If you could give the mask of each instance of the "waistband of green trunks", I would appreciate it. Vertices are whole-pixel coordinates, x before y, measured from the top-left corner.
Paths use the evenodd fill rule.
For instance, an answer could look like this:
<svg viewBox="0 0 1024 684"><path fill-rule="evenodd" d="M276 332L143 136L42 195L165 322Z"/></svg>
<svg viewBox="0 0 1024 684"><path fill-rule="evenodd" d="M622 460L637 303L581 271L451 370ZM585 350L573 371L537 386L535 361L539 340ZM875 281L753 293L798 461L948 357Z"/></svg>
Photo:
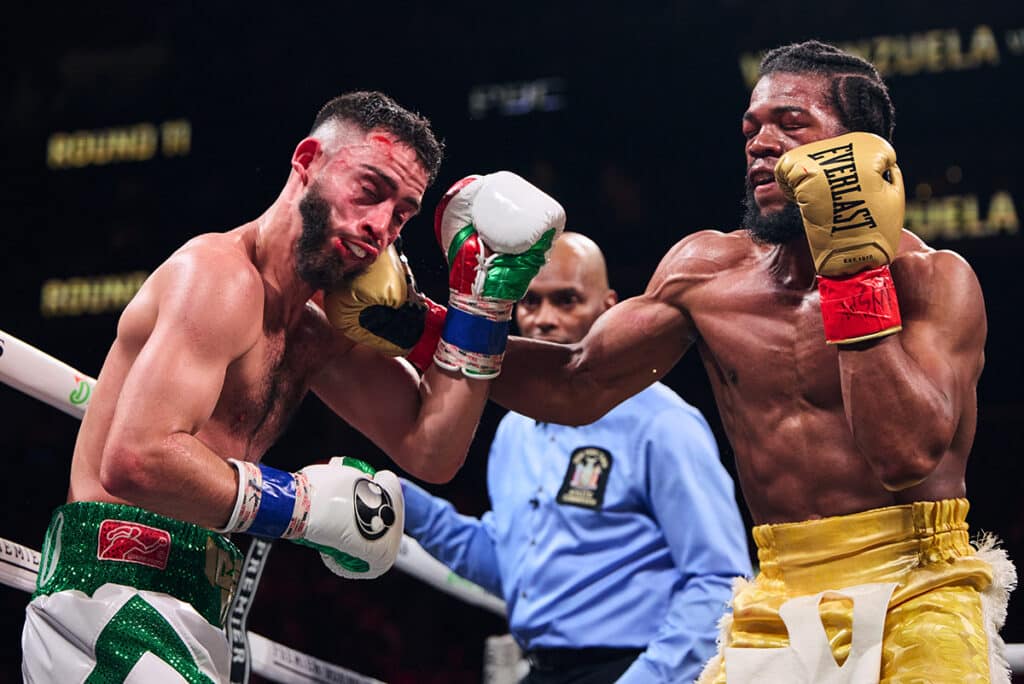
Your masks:
<svg viewBox="0 0 1024 684"><path fill-rule="evenodd" d="M113 583L167 594L191 604L211 625L222 626L241 566L241 553L227 538L204 528L127 505L95 502L77 502L64 505L54 511L43 545L36 591L33 597L69 590L79 590L91 596L102 584Z"/></svg>

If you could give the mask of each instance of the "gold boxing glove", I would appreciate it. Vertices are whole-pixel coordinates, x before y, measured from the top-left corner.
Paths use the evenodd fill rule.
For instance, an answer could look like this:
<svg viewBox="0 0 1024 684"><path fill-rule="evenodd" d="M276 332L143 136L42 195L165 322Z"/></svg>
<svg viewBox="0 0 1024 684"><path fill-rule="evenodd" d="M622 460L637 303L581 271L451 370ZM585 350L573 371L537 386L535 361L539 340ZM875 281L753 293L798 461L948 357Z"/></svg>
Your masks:
<svg viewBox="0 0 1024 684"><path fill-rule="evenodd" d="M324 302L325 312L330 323L355 342L370 346L389 356L405 356L421 370L429 366L444 322L445 308L435 303L418 291L408 262L394 244L386 248L366 270L348 279L337 290L325 293Z"/></svg>
<svg viewBox="0 0 1024 684"><path fill-rule="evenodd" d="M892 334L902 329L899 310L889 266L897 252L902 230L905 208L903 182L893 146L879 136L864 132L854 132L798 147L783 155L775 167L775 175L783 194L799 206L818 280L826 339L830 343L851 343Z"/></svg>

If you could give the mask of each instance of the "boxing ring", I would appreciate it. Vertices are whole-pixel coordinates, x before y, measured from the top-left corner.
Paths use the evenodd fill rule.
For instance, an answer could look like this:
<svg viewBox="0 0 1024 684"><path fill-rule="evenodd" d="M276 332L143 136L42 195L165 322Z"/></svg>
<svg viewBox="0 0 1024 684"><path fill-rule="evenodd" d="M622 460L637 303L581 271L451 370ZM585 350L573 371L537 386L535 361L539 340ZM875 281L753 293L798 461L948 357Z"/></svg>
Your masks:
<svg viewBox="0 0 1024 684"><path fill-rule="evenodd" d="M232 684L247 682L251 672L272 681L299 684L383 684L378 680L302 653L246 629L246 623L272 542L254 537L245 555L238 589L230 605L225 629L232 652ZM0 329L0 382L79 419L84 415L96 380ZM503 617L507 614L504 602L478 586L460 577L424 551L415 540L404 535L395 567L440 591ZM40 560L37 550L0 538L0 584L28 592L34 591ZM486 684L513 684L525 672L519 649L508 635L486 639L483 680ZM1007 644L1007 660L1015 676L1024 675L1024 643Z"/></svg>

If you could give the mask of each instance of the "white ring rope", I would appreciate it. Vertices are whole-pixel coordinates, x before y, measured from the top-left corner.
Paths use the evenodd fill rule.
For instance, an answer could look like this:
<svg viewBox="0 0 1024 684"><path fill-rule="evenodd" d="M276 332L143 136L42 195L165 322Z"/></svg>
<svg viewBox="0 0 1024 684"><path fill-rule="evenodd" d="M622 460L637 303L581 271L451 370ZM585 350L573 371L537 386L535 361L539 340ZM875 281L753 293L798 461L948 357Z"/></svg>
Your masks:
<svg viewBox="0 0 1024 684"><path fill-rule="evenodd" d="M33 397L80 419L84 414L95 380L0 329L0 381ZM253 670L263 676L282 682L316 682L354 684L377 681L295 651L248 631L252 653ZM507 613L504 602L477 585L458 576L442 563L431 556L413 539L403 536L396 567L439 590L504 617ZM0 583L27 591L33 591L39 560L39 552L0 538ZM1024 674L1024 643L1010 643L1005 645L1007 660L1014 674Z"/></svg>
<svg viewBox="0 0 1024 684"><path fill-rule="evenodd" d="M96 380L0 329L0 381L79 419L83 417ZM504 617L506 613L504 601L475 584L458 576L442 563L425 552L415 540L404 535L395 566L405 572L443 592Z"/></svg>
<svg viewBox="0 0 1024 684"><path fill-rule="evenodd" d="M95 383L94 379L0 329L0 381L26 394L79 419L83 417Z"/></svg>
<svg viewBox="0 0 1024 684"><path fill-rule="evenodd" d="M507 614L505 602L476 584L464 579L438 560L428 554L414 538L403 536L395 566L404 572L443 592L453 595L465 602L488 610L504 618Z"/></svg>

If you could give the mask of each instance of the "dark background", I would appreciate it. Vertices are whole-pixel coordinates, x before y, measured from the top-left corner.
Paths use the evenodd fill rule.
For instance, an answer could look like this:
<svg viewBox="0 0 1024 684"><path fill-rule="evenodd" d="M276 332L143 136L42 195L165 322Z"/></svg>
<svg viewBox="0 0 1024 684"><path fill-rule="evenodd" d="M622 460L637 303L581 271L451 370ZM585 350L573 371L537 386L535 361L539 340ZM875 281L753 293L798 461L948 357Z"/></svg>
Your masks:
<svg viewBox="0 0 1024 684"><path fill-rule="evenodd" d="M662 254L681 237L701 228L733 229L739 222L744 166L739 122L749 94L739 56L809 37L886 49L919 49L929 30L960 36L959 60L950 47L929 62L893 61L886 74L897 109L896 145L910 200L929 198L933 211L945 197L976 196L982 222L996 192L1010 193L1018 215L1024 212L1024 191L1019 174L1024 75L1024 6L1014 2L890 2L871 7L848 3L633 2L543 3L297 3L289 10L238 4L105 3L104 8L45 4L5 9L0 86L3 303L0 328L95 376L114 333L117 313L43 317L39 295L44 280L151 270L189 236L229 229L256 217L275 199L287 176L289 157L324 101L345 90L380 89L429 117L449 148L438 183L426 193L428 210L450 183L468 173L510 168L542 186L566 206L570 228L593 236L607 252L613 285L623 297L640 293ZM288 544L275 545L249 627L287 645L390 682L479 682L483 638L506 631L501 620L431 589L396 571L374 582L344 582L323 569L315 555ZM989 322L986 370L979 385L979 429L968 473L972 529L997 532L1019 565L1024 563L1021 368L1018 327L1022 238L1013 227L988 236L955 229L935 233L940 220L934 212L927 223L908 214L908 223L938 247L955 249L973 265L985 291ZM6 509L0 536L38 548L52 508L63 502L77 421L5 387L0 387ZM179 120L192 123L188 155L65 169L47 168L47 142L54 133ZM266 462L287 469L337 454L359 456L379 467L394 467L383 454L310 398ZM490 405L464 469L450 484L431 488L471 515L486 511L485 451L503 410ZM405 229L406 249L423 290L444 302L446 273L427 210ZM666 381L709 416L729 470L734 466L697 354L688 354ZM20 628L27 595L0 587L0 679L18 680ZM471 115L470 92L512 92L481 86L543 81L555 95L542 106L526 106L512 94ZM995 37L998 60L973 65L968 54L981 26ZM1024 642L1024 610L1018 595L1003 633L1009 642Z"/></svg>

